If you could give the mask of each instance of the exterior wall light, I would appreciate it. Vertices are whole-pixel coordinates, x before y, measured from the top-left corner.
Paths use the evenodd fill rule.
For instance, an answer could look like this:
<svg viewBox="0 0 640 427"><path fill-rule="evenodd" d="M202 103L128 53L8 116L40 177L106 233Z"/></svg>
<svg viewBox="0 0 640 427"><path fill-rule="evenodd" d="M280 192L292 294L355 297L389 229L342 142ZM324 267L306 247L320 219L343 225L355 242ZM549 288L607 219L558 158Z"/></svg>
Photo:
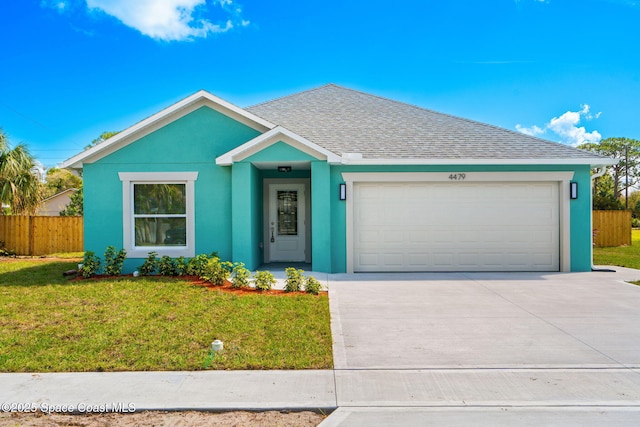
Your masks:
<svg viewBox="0 0 640 427"><path fill-rule="evenodd" d="M570 182L570 199L572 199L573 200L578 198L578 183L576 182Z"/></svg>
<svg viewBox="0 0 640 427"><path fill-rule="evenodd" d="M339 200L343 201L346 200L346 185L345 183L341 183L340 185L339 183Z"/></svg>
<svg viewBox="0 0 640 427"><path fill-rule="evenodd" d="M292 168L291 166L278 166L277 168L278 172L291 172Z"/></svg>

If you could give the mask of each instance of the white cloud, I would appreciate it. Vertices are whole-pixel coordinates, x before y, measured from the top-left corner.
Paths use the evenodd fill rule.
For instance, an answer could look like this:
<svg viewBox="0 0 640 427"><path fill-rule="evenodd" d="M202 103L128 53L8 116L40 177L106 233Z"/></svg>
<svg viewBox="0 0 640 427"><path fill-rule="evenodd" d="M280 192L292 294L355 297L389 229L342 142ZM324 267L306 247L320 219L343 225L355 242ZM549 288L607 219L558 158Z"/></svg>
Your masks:
<svg viewBox="0 0 640 427"><path fill-rule="evenodd" d="M41 0L41 6L49 8L56 10L61 13L66 12L72 7L71 0Z"/></svg>
<svg viewBox="0 0 640 427"><path fill-rule="evenodd" d="M599 112L594 114L590 112L590 106L584 103L579 111L568 111L558 117L554 117L542 128L537 126L527 127L517 124L516 129L520 132L528 135L535 136L543 134L548 130L554 133L560 137L562 143L574 146L589 142L596 143L600 141L602 137L600 133L596 130L587 133L585 126L578 126L583 118L587 120L597 119L602 114Z"/></svg>
<svg viewBox="0 0 640 427"><path fill-rule="evenodd" d="M144 35L158 40L171 41L190 40L228 31L236 26L249 26L249 21L242 18L242 8L234 4L232 0L86 0L87 7L91 10L98 10L116 18L124 24L138 31ZM66 8L70 0L42 0L42 4L62 11ZM218 19L211 19L214 13Z"/></svg>
<svg viewBox="0 0 640 427"><path fill-rule="evenodd" d="M544 134L545 130L535 125L529 128L524 127L517 123L516 128L517 130L522 133L531 136L535 136L540 134Z"/></svg>

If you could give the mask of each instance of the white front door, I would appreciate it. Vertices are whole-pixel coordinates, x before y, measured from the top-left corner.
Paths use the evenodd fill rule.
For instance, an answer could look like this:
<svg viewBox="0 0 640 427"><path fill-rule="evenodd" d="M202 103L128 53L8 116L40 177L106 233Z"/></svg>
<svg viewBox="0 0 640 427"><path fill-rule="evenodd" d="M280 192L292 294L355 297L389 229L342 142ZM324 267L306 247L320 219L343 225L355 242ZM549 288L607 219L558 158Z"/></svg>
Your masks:
<svg viewBox="0 0 640 427"><path fill-rule="evenodd" d="M297 184L269 184L269 207L268 230L269 262L283 261L305 262L305 201L304 184Z"/></svg>

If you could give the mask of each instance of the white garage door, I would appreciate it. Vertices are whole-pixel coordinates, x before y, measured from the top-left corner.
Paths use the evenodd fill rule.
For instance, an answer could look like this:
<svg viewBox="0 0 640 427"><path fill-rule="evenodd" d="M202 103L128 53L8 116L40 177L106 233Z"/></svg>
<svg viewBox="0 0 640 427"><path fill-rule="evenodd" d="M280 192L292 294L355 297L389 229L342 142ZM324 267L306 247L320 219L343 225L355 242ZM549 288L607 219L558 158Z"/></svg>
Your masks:
<svg viewBox="0 0 640 427"><path fill-rule="evenodd" d="M397 183L355 182L354 187L354 243L354 270L362 272L387 271L559 271L559 194L557 182L455 182L401 182Z"/></svg>

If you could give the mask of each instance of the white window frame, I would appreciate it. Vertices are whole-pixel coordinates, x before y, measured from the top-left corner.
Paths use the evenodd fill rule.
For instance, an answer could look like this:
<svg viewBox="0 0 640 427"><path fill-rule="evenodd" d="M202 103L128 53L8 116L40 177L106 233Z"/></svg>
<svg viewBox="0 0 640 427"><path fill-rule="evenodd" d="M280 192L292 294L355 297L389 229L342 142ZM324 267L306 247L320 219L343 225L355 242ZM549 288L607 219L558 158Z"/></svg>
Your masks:
<svg viewBox="0 0 640 427"><path fill-rule="evenodd" d="M118 172L122 185L123 209L123 244L128 256L134 258L146 258L149 252L154 251L160 256L169 256L173 258L182 256L187 257L195 257L195 193L194 188L199 172ZM134 213L133 184L184 184L186 193L186 246L135 246L135 217Z"/></svg>

